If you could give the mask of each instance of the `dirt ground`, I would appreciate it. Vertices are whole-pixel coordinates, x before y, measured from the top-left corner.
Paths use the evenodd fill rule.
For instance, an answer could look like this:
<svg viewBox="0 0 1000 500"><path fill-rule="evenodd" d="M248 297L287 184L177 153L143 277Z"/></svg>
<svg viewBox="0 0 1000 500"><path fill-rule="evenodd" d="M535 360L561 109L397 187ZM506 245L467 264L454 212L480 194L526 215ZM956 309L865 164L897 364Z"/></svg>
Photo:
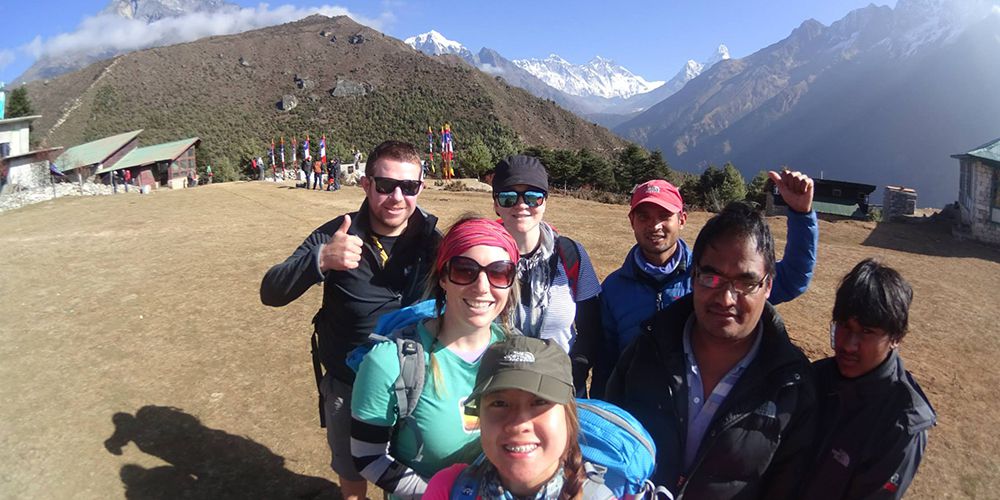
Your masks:
<svg viewBox="0 0 1000 500"><path fill-rule="evenodd" d="M357 208L363 193L353 186L336 193L316 192L270 183L230 183L153 194L63 198L0 214L0 464L0 498L337 498L336 479L328 470L328 450L318 422L314 383L309 358L309 322L321 299L319 286L285 308L261 306L257 290L264 271L290 254L310 231L332 217ZM954 240L944 224L821 223L819 261L813 286L803 297L779 307L796 342L813 358L828 355L828 322L837 280L864 256L880 256L899 269L915 288L910 331L901 348L905 359L940 415L910 498L994 498L1000 489L1000 403L998 399L1000 250ZM556 197L549 202L546 220L585 245L601 277L619 266L633 239L626 223L626 207ZM488 194L427 190L420 203L448 224L464 212L492 213ZM708 214L692 213L683 234L692 243ZM785 238L784 218L770 219L781 249Z"/></svg>

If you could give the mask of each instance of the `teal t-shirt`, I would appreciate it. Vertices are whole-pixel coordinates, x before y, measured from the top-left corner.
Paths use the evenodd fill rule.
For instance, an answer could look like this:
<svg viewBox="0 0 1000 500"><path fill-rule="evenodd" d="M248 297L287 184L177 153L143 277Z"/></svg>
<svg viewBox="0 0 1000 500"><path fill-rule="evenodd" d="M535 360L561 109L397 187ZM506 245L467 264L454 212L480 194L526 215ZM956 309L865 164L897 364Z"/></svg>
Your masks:
<svg viewBox="0 0 1000 500"><path fill-rule="evenodd" d="M433 352L443 384L436 386L430 363L430 347L434 339L422 322L417 329L424 349L427 369L424 388L414 411L415 420L424 444L422 461L416 461L417 444L413 429L408 425L394 433L390 446L390 452L394 458L410 467L426 480L440 470L457 463L470 463L481 453L478 418L464 415L464 402L474 388L479 362L469 363L440 344L436 345ZM359 368L352 393L352 415L355 419L374 425L390 427L396 424L396 398L393 385L401 372L395 342L384 342L377 345L366 355ZM495 324L491 328L491 342L501 341L504 337L503 330Z"/></svg>

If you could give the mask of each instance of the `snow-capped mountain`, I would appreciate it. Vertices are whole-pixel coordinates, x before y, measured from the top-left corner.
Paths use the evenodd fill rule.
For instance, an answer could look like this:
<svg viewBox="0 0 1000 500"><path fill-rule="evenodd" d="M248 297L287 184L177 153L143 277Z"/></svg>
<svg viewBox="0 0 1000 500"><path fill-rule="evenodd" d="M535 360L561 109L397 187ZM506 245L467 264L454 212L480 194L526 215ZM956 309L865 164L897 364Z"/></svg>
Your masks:
<svg viewBox="0 0 1000 500"><path fill-rule="evenodd" d="M193 12L213 12L228 8L237 8L237 5L221 0L142 0L111 0L107 6L100 13L114 15L124 18L141 20L147 23L170 17L176 17Z"/></svg>
<svg viewBox="0 0 1000 500"><path fill-rule="evenodd" d="M730 59L730 54L726 45L720 44L712 55L703 62L698 62L692 59L687 61L678 73L665 84L661 90L662 96L661 100L678 91L689 81L695 78L718 62ZM662 91L670 91L668 93Z"/></svg>
<svg viewBox="0 0 1000 500"><path fill-rule="evenodd" d="M457 41L450 40L435 30L431 31L405 39L404 43L425 54L430 55L439 55L452 54L457 55L469 61L473 56L472 52Z"/></svg>
<svg viewBox="0 0 1000 500"><path fill-rule="evenodd" d="M902 184L918 190L921 206L941 206L955 199L959 174L948 156L994 138L1000 127L1000 99L989 98L1000 85L1000 65L995 64L1000 47L1000 0L899 0L894 8L872 5L853 11L828 27L810 18L783 39L741 59L725 61L705 70L676 93L615 128L618 133L651 149L660 149L671 164L721 164L730 160L749 177L758 169L789 165L815 175L822 171L832 178L879 185Z"/></svg>
<svg viewBox="0 0 1000 500"><path fill-rule="evenodd" d="M575 65L553 53L545 59L522 59L512 61L518 66L555 88L572 95L581 96L597 96L606 98L627 97L648 92L662 85L664 81L655 81L651 82L608 59L598 56L583 65Z"/></svg>

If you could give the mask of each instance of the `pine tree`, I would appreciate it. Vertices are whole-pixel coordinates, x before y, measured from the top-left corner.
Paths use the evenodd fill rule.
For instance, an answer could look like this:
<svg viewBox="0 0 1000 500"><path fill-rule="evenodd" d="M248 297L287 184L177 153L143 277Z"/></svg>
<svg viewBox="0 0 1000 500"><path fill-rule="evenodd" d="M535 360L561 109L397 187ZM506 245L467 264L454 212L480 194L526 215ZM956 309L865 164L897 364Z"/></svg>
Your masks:
<svg viewBox="0 0 1000 500"><path fill-rule="evenodd" d="M34 113L27 92L27 88L23 85L11 91L7 99L5 115L6 118L14 118L32 115Z"/></svg>
<svg viewBox="0 0 1000 500"><path fill-rule="evenodd" d="M763 207L766 202L766 193L767 193L769 177L767 172L761 169L755 176L747 186L747 192L746 199L759 207Z"/></svg>
<svg viewBox="0 0 1000 500"><path fill-rule="evenodd" d="M475 138L467 148L462 152L461 159L461 164L467 174L478 177L493 167L492 156L488 148L479 138Z"/></svg>

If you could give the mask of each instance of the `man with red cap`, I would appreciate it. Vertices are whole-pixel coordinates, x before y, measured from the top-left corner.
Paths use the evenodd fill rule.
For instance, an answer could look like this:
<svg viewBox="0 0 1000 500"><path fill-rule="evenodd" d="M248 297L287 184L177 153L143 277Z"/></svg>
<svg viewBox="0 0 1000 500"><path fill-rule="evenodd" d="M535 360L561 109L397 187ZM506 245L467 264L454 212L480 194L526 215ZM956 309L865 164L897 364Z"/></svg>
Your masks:
<svg viewBox="0 0 1000 500"><path fill-rule="evenodd" d="M620 354L641 333L643 323L681 297L691 293L691 251L680 234L687 220L683 200L677 187L664 180L652 180L635 187L628 216L637 243L629 252L621 268L609 274L603 283L601 296L604 348L595 353L596 361L591 386L591 397L600 396ZM779 261L769 301L773 304L789 301L805 292L811 280L816 258L818 231L816 215L812 209L813 180L800 172L784 171L780 173L773 171L768 173L788 207L787 243L783 259Z"/></svg>

